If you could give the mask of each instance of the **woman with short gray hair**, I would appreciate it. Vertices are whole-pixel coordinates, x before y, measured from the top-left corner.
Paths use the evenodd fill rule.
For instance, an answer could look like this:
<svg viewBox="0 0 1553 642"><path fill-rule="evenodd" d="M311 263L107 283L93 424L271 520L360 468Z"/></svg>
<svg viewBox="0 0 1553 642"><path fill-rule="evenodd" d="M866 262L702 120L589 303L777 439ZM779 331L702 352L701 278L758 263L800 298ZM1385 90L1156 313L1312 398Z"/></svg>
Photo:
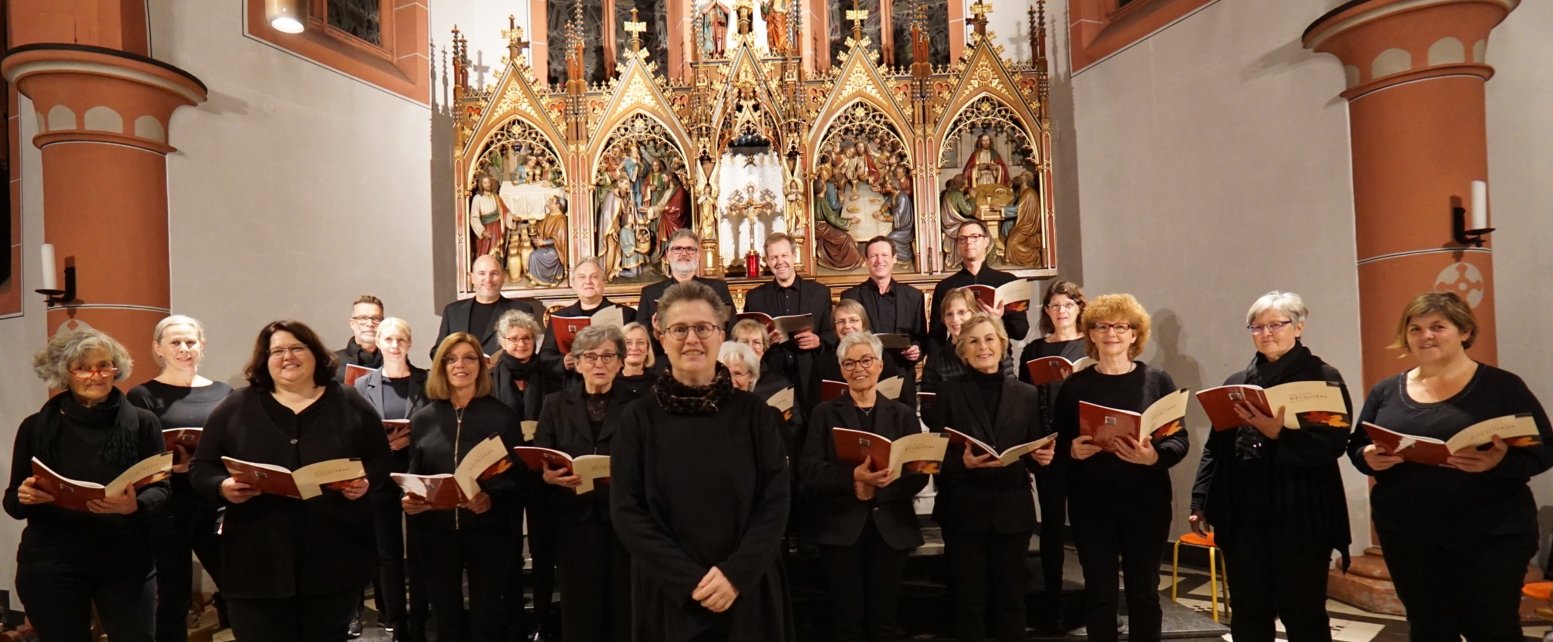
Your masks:
<svg viewBox="0 0 1553 642"><path fill-rule="evenodd" d="M83 640L90 637L91 621L86 615L94 606L105 630L115 641L152 642L154 633L155 600L151 516L168 502L168 482L160 481L87 503L85 510L63 509L32 473L34 458L58 474L76 480L107 484L139 461L164 451L159 422L153 413L130 404L114 384L128 377L133 363L123 345L101 331L87 328L59 331L33 359L34 372L52 389L66 389L50 398L37 413L22 421L13 447L9 483L2 502L8 515L26 522L18 550L15 583L30 620L41 640Z"/></svg>
<svg viewBox="0 0 1553 642"><path fill-rule="evenodd" d="M760 376L760 360L749 346L735 341L726 341L719 347L718 361L729 369L734 388L749 392L753 392Z"/></svg>
<svg viewBox="0 0 1553 642"><path fill-rule="evenodd" d="M1243 401L1234 409L1244 424L1235 428L1211 431L1204 449L1192 495L1189 523L1201 535L1211 528L1224 555L1235 600L1235 615L1230 626L1236 639L1273 640L1275 621L1281 619L1291 641L1331 641L1326 603L1326 579L1334 549L1342 555L1345 569L1350 535L1346 499L1338 462L1345 451L1350 432L1348 422L1325 422L1310 416L1296 417L1300 429L1285 429L1284 408L1272 408L1272 416ZM1247 328L1256 353L1245 369L1229 376L1224 385L1256 385L1265 388L1297 381L1325 381L1341 387L1346 416L1352 418L1351 403L1339 372L1312 353L1301 341L1309 311L1298 294L1274 290L1259 297L1247 311Z"/></svg>

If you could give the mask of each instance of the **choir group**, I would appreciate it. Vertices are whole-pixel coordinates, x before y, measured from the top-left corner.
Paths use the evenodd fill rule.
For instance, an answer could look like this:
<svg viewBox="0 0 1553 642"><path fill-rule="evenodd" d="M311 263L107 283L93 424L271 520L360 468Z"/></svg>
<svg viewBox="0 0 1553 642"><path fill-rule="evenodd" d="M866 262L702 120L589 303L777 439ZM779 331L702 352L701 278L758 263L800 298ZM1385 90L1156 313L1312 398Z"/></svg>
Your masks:
<svg viewBox="0 0 1553 642"><path fill-rule="evenodd" d="M897 599L908 554L924 543L914 500L932 483L932 518L943 534L955 640L1025 640L1027 624L1057 625L1066 524L1084 573L1082 620L1089 640L1160 640L1159 569L1173 514L1170 470L1190 453L1183 426L1101 442L1079 427L1087 404L1140 413L1178 390L1169 372L1138 360L1151 335L1150 315L1131 294L1086 297L1077 284L1057 280L1033 303L1042 336L1011 352L1028 330L1025 310L977 299L965 285L1000 286L1017 278L987 266L988 230L973 219L956 236L963 268L936 284L930 312L919 289L893 280L894 244L881 236L865 245L870 278L832 300L827 287L796 275L792 240L779 233L765 239L770 280L747 293L744 312L812 316L809 328L783 333L754 320L734 321L726 283L696 276L699 239L684 229L667 241L671 278L643 290L639 311L608 300L599 263L584 259L571 272L578 301L556 315L579 317L619 308L620 322L587 326L566 347L525 302L502 297L502 266L483 256L470 274L477 296L447 306L427 370L413 364L411 327L369 295L353 303L348 347L333 353L305 323L283 319L260 329L237 390L199 374L205 334L198 320L176 314L157 324L152 341L160 374L124 394L114 385L130 375L130 359L119 341L93 329L59 331L32 364L55 394L17 432L3 507L24 522L14 584L41 642L87 642L93 611L113 642L184 642L194 555L218 586L221 610L239 642L347 639L371 585L381 620L398 640L470 640L661 641L795 639L784 560L796 550L816 551L828 588L833 640L900 640ZM1346 570L1350 528L1339 459L1374 477L1371 516L1415 640L1519 640L1519 583L1538 547L1537 508L1527 481L1553 465L1548 416L1519 377L1466 356L1478 330L1470 307L1452 293L1421 293L1399 316L1395 347L1418 365L1373 386L1355 415L1340 374L1301 342L1309 313L1298 295L1274 290L1254 301L1245 319L1255 355L1227 386L1325 382L1341 391L1343 413L1301 413L1236 399L1233 426L1208 431L1188 519L1200 533L1212 528L1227 561L1236 642L1272 640L1279 619L1289 640L1331 640L1324 592L1334 550ZM913 466L843 458L832 430L844 427L890 439L955 431L939 461ZM1488 419L1522 417L1536 435L1459 450L1436 466L1409 459L1403 444L1449 438ZM163 429L202 427L192 449L177 442L171 478L117 490L110 482L137 462L166 451ZM1027 555L1036 530L1048 608L1026 615ZM41 473L114 487L71 509ZM1045 357L1093 361L1059 381L1036 381L1025 363ZM357 472L305 488L303 466L343 460ZM408 482L442 475L460 482L451 504ZM1373 439L1363 422L1406 435L1401 444ZM272 492L269 477L296 479L297 495ZM591 455L608 456L606 477L585 471ZM1013 460L998 453L1057 435ZM522 445L554 450L533 460L513 454ZM235 475L234 461L271 466ZM345 386L348 365L370 370Z"/></svg>

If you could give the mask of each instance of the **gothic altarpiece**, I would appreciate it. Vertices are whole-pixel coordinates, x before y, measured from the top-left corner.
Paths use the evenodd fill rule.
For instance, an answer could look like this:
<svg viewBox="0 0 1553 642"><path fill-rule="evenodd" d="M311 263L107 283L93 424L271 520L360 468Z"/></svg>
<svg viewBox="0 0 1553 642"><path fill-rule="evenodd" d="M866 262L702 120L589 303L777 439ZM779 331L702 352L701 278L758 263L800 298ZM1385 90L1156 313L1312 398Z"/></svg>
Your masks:
<svg viewBox="0 0 1553 642"><path fill-rule="evenodd" d="M480 91L468 84L467 44L454 30L455 163L460 291L468 291L467 269L475 256L492 253L507 267L509 289L553 303L569 302L568 271L581 257L600 257L611 297L631 302L642 285L663 279L667 238L687 226L702 237L701 274L729 279L737 297L761 278L747 279L747 261L769 233L784 232L798 239L800 274L840 288L866 279L861 242L883 235L897 248L896 278L924 285L957 268L952 236L969 217L986 221L995 239L991 265L1032 278L1056 274L1043 0L1029 8L1032 61L1010 61L988 35L985 0L970 6L972 30L952 64L933 66L925 0L908 0L910 66L881 66L879 52L863 30L870 13L855 7L844 15L853 22L840 59L811 75L800 53L800 11L772 14L772 2L695 0L689 72L669 79L642 43L647 23L631 19L621 25L632 45L618 57L614 75L603 83L587 83L583 3L577 0L563 39L552 34L552 52L563 50L568 71L565 86L546 87L526 61L524 33L508 23L509 56L496 83Z"/></svg>

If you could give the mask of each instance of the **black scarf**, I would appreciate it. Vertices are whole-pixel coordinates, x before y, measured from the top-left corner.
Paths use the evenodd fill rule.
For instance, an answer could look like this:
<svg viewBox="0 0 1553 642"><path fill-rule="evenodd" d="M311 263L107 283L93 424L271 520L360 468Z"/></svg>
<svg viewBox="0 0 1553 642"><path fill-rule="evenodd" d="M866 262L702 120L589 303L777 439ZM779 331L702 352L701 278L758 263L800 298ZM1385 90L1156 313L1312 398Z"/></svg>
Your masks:
<svg viewBox="0 0 1553 642"><path fill-rule="evenodd" d="M124 401L124 394L115 387L104 401L92 407L83 406L69 390L58 394L47 402L39 412L32 436L32 449L38 459L52 466L58 466L57 444L61 423L67 419L77 424L92 427L111 427L112 432L98 455L99 461L109 467L126 469L138 461L137 432L139 426L134 406Z"/></svg>
<svg viewBox="0 0 1553 642"><path fill-rule="evenodd" d="M352 337L345 348L345 354L347 358L347 363L374 369L380 369L383 365L383 357L381 349L367 352Z"/></svg>
<svg viewBox="0 0 1553 642"><path fill-rule="evenodd" d="M673 377L672 368L665 368L653 386L652 390L659 403L669 412L675 414L703 415L715 413L731 395L733 390L730 370L719 362L712 382L706 386L690 386L682 383Z"/></svg>

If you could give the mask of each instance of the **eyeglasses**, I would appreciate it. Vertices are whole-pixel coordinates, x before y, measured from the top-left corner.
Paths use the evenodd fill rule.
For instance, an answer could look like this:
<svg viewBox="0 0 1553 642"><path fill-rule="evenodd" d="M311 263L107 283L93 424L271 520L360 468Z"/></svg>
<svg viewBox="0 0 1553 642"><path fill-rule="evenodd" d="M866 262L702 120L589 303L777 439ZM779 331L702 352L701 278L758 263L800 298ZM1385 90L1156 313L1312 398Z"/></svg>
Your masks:
<svg viewBox="0 0 1553 642"><path fill-rule="evenodd" d="M858 359L849 359L841 361L840 365L843 370L849 371L853 371L860 368L865 369L871 369L879 360L871 356Z"/></svg>
<svg viewBox="0 0 1553 642"><path fill-rule="evenodd" d="M110 365L106 366L87 367L81 366L72 367L69 371L71 375L78 379L89 379L98 376L115 376L119 369L115 366Z"/></svg>
<svg viewBox="0 0 1553 642"><path fill-rule="evenodd" d="M534 343L535 339L531 336L521 336L514 338L502 337L501 340L513 344Z"/></svg>
<svg viewBox="0 0 1553 642"><path fill-rule="evenodd" d="M694 253L697 249L693 246L669 246L668 251L672 253L685 254Z"/></svg>
<svg viewBox="0 0 1553 642"><path fill-rule="evenodd" d="M712 338L715 332L721 330L718 326L704 323L692 326L688 325L677 325L671 326L664 331L664 335L676 341L684 341L689 335L693 331L696 337L700 339L705 340Z"/></svg>
<svg viewBox="0 0 1553 642"><path fill-rule="evenodd" d="M967 235L957 236L956 241L960 243L969 243L984 240L989 238L989 236L984 234L971 234Z"/></svg>
<svg viewBox="0 0 1553 642"><path fill-rule="evenodd" d="M476 364L482 360L482 356L471 355L467 355L462 357L452 356L447 356L442 359L442 363L445 365L452 365L456 363L472 364Z"/></svg>
<svg viewBox="0 0 1553 642"><path fill-rule="evenodd" d="M1090 326L1090 330L1103 334L1113 331L1119 334L1132 331L1134 328L1133 324L1125 322L1120 323L1095 323Z"/></svg>
<svg viewBox="0 0 1553 642"><path fill-rule="evenodd" d="M620 356L615 353L582 353L577 356L579 361L590 366L597 364L610 365Z"/></svg>
<svg viewBox="0 0 1553 642"><path fill-rule="evenodd" d="M284 358L290 356L298 356L309 351L306 346L296 346L284 347L271 349L268 354L270 359Z"/></svg>
<svg viewBox="0 0 1553 642"><path fill-rule="evenodd" d="M1275 333L1288 326L1294 323L1290 320L1284 320L1269 323L1262 325L1248 325L1247 328L1252 335L1260 335L1268 333Z"/></svg>
<svg viewBox="0 0 1553 642"><path fill-rule="evenodd" d="M1047 310L1054 312L1074 309L1078 307L1076 304L1069 302L1070 303L1052 304L1047 304L1043 307Z"/></svg>
<svg viewBox="0 0 1553 642"><path fill-rule="evenodd" d="M359 323L375 325L381 323L385 318L381 316L352 316L351 320Z"/></svg>

